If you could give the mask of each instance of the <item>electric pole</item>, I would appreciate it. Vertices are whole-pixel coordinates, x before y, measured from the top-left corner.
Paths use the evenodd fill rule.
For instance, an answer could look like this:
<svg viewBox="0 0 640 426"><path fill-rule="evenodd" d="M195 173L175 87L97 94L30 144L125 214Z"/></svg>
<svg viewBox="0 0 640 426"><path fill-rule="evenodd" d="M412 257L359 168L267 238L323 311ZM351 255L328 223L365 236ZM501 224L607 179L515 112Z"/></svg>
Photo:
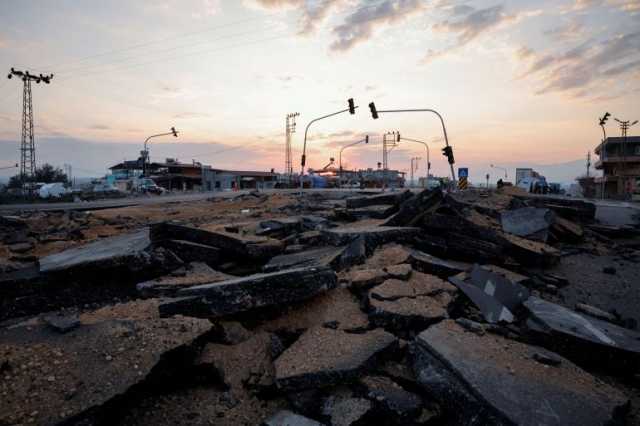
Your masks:
<svg viewBox="0 0 640 426"><path fill-rule="evenodd" d="M587 179L589 177L590 169L591 164L590 151L588 151L587 156L587 160L586 166L587 168L586 175Z"/></svg>
<svg viewBox="0 0 640 426"><path fill-rule="evenodd" d="M396 132L395 131L389 132L383 135L383 188L383 192L386 188L387 184L387 177L389 165L388 160L389 152L397 146L397 139ZM398 136L399 138L399 131Z"/></svg>
<svg viewBox="0 0 640 426"><path fill-rule="evenodd" d="M34 136L33 111L32 100L31 82L34 81L38 84L42 82L49 84L54 74L46 75L41 74L37 75L30 74L28 71L17 71L12 67L7 77L10 79L15 76L23 80L23 103L22 124L20 172L20 181L24 184L27 179L31 179L35 176L36 162Z"/></svg>
<svg viewBox="0 0 640 426"><path fill-rule="evenodd" d="M285 131L286 139L286 154L284 174L288 177L289 183L293 174L292 155L291 141L292 135L295 131L296 127L296 117L299 116L299 113L293 113L287 114L286 119L286 133Z"/></svg>

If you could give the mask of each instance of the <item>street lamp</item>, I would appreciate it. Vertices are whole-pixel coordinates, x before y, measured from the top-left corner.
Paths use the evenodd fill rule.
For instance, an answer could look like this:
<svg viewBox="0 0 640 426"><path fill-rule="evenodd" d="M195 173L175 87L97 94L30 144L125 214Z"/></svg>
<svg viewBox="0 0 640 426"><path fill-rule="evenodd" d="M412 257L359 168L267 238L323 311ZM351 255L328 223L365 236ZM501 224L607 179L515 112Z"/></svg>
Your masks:
<svg viewBox="0 0 640 426"><path fill-rule="evenodd" d="M443 150L444 155L448 156L448 161L450 165L453 186L455 187L456 180L454 168L453 169L454 159L452 149L449 145L448 138L444 121L441 115L436 111L432 109L409 109L387 110L377 110L374 102L371 102L369 105L373 119L378 119L380 113L393 113L416 112L429 112L437 115L441 122L442 127L446 146Z"/></svg>
<svg viewBox="0 0 640 426"><path fill-rule="evenodd" d="M353 115L355 114L355 110L359 106L355 106L353 98L348 98L348 108L320 117L310 121L307 125L305 131L303 147L303 150L301 158L300 190L300 195L302 195L303 189L304 176L306 160L306 149L307 137L309 128L313 123L321 120L327 118L343 113L348 112Z"/></svg>
<svg viewBox="0 0 640 426"><path fill-rule="evenodd" d="M507 169L502 167L496 166L492 164L491 163L490 167L493 168L499 169L503 171L504 171L505 175L505 179L508 179L507 170Z"/></svg>
<svg viewBox="0 0 640 426"><path fill-rule="evenodd" d="M347 145L341 148L339 155L339 172L340 183L339 187L342 188L343 169L342 164L342 153L344 149L354 146L363 142L365 142L365 144L368 144L369 140L369 136L365 134L365 139L360 140Z"/></svg>
<svg viewBox="0 0 640 426"><path fill-rule="evenodd" d="M176 127L171 127L170 132L163 133L152 135L147 138L144 143L143 157L143 176L146 176L146 165L149 158L147 145L150 139L158 137L172 135L177 138L178 136L178 131L174 128Z"/></svg>
<svg viewBox="0 0 640 426"><path fill-rule="evenodd" d="M426 142L414 139L402 137L398 133L398 141L402 140L421 144L426 148L427 156L427 176L426 174L427 179L429 178L430 174L430 169L431 165L430 160L430 152L428 144Z"/></svg>

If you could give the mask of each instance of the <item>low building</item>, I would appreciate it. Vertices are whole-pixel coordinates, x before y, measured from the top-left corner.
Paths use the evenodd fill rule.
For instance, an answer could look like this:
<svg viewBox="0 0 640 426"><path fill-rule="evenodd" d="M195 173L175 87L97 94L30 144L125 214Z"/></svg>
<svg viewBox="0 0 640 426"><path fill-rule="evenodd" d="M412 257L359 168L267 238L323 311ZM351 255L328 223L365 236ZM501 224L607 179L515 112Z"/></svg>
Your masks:
<svg viewBox="0 0 640 426"><path fill-rule="evenodd" d="M640 136L630 136L626 137L609 137L603 140L594 150L595 154L599 156L599 160L594 165L597 170L602 170L603 174L595 180L596 196L606 198L640 200Z"/></svg>
<svg viewBox="0 0 640 426"><path fill-rule="evenodd" d="M205 191L247 189L267 189L274 188L278 181L278 174L272 172L254 171L242 171L218 169L194 161L190 163L181 163L176 159L169 159L164 162L153 162L146 165L146 175L150 178L159 186L171 191ZM107 179L121 190L126 191L136 190L138 185L144 173L142 159L131 161L125 161L110 167L111 174Z"/></svg>
<svg viewBox="0 0 640 426"><path fill-rule="evenodd" d="M207 166L203 168L204 189L208 191L225 191L247 189L271 189L275 188L278 181L278 174L273 171L273 168L270 172L256 171L244 171L217 169Z"/></svg>

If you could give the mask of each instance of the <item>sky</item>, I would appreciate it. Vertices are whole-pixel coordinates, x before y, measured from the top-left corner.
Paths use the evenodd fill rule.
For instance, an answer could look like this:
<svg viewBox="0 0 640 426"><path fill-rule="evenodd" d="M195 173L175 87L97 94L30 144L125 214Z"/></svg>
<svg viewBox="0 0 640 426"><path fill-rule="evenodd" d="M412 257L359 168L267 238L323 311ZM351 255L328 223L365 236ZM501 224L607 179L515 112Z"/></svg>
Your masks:
<svg viewBox="0 0 640 426"><path fill-rule="evenodd" d="M469 167L472 179L483 180L486 172L496 179L504 174L490 164L510 168L520 165L574 165L599 143L603 133L596 121L606 111L621 119L640 119L640 0L464 1L442 0L159 0L5 1L0 19L0 72L13 68L54 75L50 85L33 85L37 163L70 164L78 176L102 176L113 163L138 157L145 137L177 127L181 136L154 139L150 146L152 161L174 156L185 162L196 160L220 168L283 171L285 159L285 115L299 111L293 142L294 169L298 171L305 127L311 120L346 108L349 97L359 106L355 115L345 113L313 123L308 132L307 166L320 167L339 157L340 148L369 134L371 143L343 151L343 167L375 168L382 156L381 134L394 131L429 143L433 174L445 176L449 169L442 152L442 128L436 116L428 113L385 113L373 121L367 105L374 101L379 110L434 108L443 116L458 167ZM0 80L0 168L19 161L22 101L22 81L4 78ZM422 157L418 174L425 173L426 149L421 145L403 141L390 155L390 167L407 171L412 157ZM607 132L618 135L615 121L609 122ZM0 170L0 177L14 174L16 170Z"/></svg>

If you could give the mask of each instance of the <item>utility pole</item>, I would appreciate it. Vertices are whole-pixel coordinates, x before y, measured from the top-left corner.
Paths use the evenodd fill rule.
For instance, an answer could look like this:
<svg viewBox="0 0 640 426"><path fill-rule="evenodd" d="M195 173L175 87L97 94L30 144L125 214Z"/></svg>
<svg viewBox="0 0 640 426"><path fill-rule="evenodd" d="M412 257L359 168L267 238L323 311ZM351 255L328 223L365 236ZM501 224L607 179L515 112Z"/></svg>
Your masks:
<svg viewBox="0 0 640 426"><path fill-rule="evenodd" d="M627 191L627 179L625 174L626 170L626 146L628 129L639 122L636 119L632 124L629 119L625 121L614 118L620 125L621 131L621 135L623 139L622 144L622 153L621 176L623 188L623 193L626 197Z"/></svg>
<svg viewBox="0 0 640 426"><path fill-rule="evenodd" d="M285 166L284 173L287 177L288 182L290 183L293 174L292 155L292 143L291 145L292 134L295 133L296 125L296 117L299 116L299 113L293 113L287 114L286 119L286 129L285 136L286 134L285 161Z"/></svg>
<svg viewBox="0 0 640 426"><path fill-rule="evenodd" d="M605 125L607 121L611 115L608 111L604 113L603 117L599 118L599 124L602 129L603 133L603 137L602 141L600 145L600 155L601 161L603 165L602 171L601 194L601 199L605 199L605 190L606 172L606 168L604 164L604 160L606 157L606 149L605 142L607 138L606 132Z"/></svg>
<svg viewBox="0 0 640 426"><path fill-rule="evenodd" d="M389 165L388 159L390 151L397 146L397 139L396 132L395 131L389 132L383 135L383 186L382 190L385 191L387 184L387 180ZM399 137L399 131L398 134Z"/></svg>
<svg viewBox="0 0 640 426"><path fill-rule="evenodd" d="M24 184L27 179L31 179L35 176L36 162L34 136L33 111L32 100L31 82L34 81L38 84L42 82L49 84L54 74L46 75L41 74L37 75L30 74L28 71L18 71L11 67L8 77L10 79L15 76L23 80L23 102L22 125L21 147L20 176L21 183Z"/></svg>
<svg viewBox="0 0 640 426"><path fill-rule="evenodd" d="M587 166L586 177L588 178L590 174L590 168L591 164L590 151L588 151L587 155L587 159L586 168Z"/></svg>

